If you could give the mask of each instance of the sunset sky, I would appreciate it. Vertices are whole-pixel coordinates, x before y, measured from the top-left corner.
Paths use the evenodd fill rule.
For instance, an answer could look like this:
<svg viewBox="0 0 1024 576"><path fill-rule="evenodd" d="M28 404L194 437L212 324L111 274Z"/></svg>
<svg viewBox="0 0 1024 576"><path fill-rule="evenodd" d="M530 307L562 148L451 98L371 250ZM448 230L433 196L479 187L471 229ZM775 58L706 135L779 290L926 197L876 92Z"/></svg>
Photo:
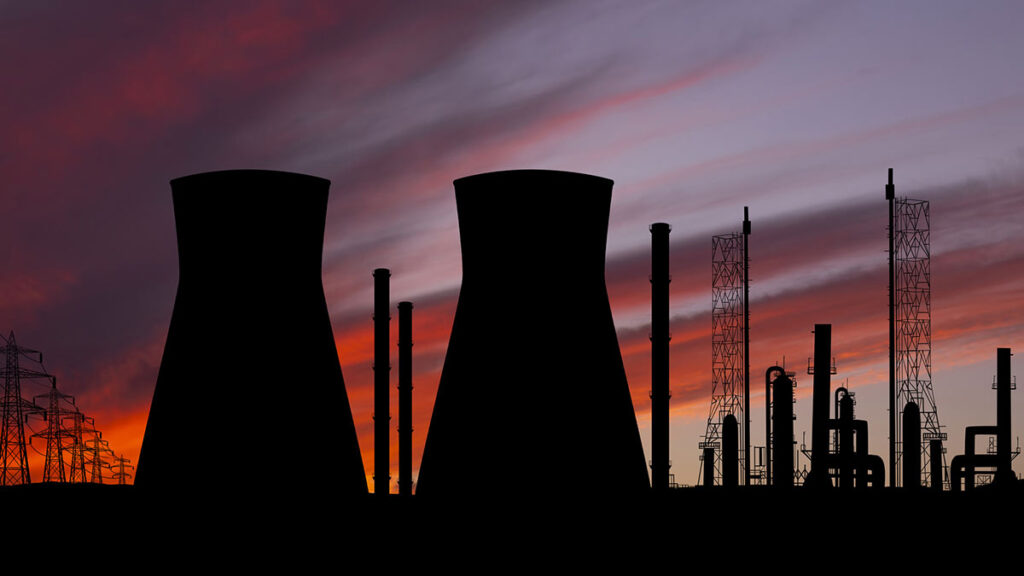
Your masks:
<svg viewBox="0 0 1024 576"><path fill-rule="evenodd" d="M798 373L797 434L810 429L810 378L805 373L814 323L831 323L838 375L857 395L857 416L870 422L871 452L887 458L886 172L894 167L897 195L931 201L933 378L940 420L949 434L948 458L963 452L964 426L995 423L995 349L1024 347L1024 73L1024 4L1014 1L652 1L212 2L184 10L182 2L0 2L0 174L0 332L15 331L20 344L45 352L46 366L121 455L137 459L174 300L177 263L170 179L211 169L260 168L308 173L332 180L323 265L324 287L368 478L372 475L372 269L391 268L391 297L414 302L414 469L418 466L459 290L461 263L452 180L475 173L518 168L562 169L615 180L607 253L607 286L645 450L650 455L649 223L672 224L671 455L676 482L695 484L711 389L711 235L739 231L745 205L751 212L752 445L763 445L762 373L782 358ZM209 451L247 438L209 421ZM1023 400L1014 392L1014 442L1024 426ZM570 473L579 482L599 482L581 461ZM308 398L301 382L289 384L298 404ZM397 481L397 436L392 434L392 481ZM245 435L263 434L256 418ZM35 458L33 479L41 478L41 459ZM219 367L229 373L231 358L219 358Z"/></svg>

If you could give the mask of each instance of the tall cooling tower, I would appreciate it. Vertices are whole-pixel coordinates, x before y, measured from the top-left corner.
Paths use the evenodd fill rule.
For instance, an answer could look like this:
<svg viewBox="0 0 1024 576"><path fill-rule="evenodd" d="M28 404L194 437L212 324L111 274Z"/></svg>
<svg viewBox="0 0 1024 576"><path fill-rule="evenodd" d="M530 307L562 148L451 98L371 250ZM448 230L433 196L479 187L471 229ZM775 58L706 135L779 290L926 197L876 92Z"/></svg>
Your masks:
<svg viewBox="0 0 1024 576"><path fill-rule="evenodd" d="M139 460L135 485L144 488L188 493L229 491L240 496L258 495L260 499L313 489L347 496L367 493L367 486L354 425L333 336L321 278L321 266L329 181L301 174L259 170L232 170L191 175L171 181L179 254L179 281L174 307Z"/></svg>
<svg viewBox="0 0 1024 576"><path fill-rule="evenodd" d="M460 295L422 459L417 488L418 495L493 495L497 497L559 497L576 493L635 494L649 487L643 450L613 322L605 282L605 250L613 181L589 175L557 171L519 170L475 175L454 181L460 230L463 272Z"/></svg>

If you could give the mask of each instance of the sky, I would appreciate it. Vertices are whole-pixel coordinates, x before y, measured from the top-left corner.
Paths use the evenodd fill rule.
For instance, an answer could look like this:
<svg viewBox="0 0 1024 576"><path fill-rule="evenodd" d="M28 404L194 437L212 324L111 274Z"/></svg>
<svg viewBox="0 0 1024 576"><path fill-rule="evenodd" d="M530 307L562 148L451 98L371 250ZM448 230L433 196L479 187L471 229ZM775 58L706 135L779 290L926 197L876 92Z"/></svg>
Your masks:
<svg viewBox="0 0 1024 576"><path fill-rule="evenodd" d="M529 167L586 172L615 180L607 246L606 282L645 451L650 457L649 223L669 222L671 233L671 459L676 482L695 484L711 391L711 236L740 230L744 205L750 209L752 444L763 445L762 370L783 359L798 374L796 434L810 429L810 378L805 374L814 323L832 323L836 378L857 394L857 416L870 422L871 451L887 459L887 206L883 196L888 167L894 169L897 195L930 201L934 392L940 421L949 433L948 458L963 452L964 426L995 423L995 348L1022 345L1024 280L1024 77L1020 73L1024 5L1011 1L632 1L240 2L17 2L0 0L0 173L0 256L0 330L44 354L45 365L120 455L137 460L176 292L177 258L169 179L212 170L255 168L303 172L332 180L322 269L324 288L369 483L373 487L372 269L390 268L392 299L414 301L414 470L418 467L459 291L461 268L453 179L482 172ZM260 433L259 424L242 432L210 421L209 451ZM392 431L392 482L397 482L397 431ZM572 473L583 482L600 482L583 464ZM33 456L33 479L40 477L42 459ZM25 397L45 392L27 385Z"/></svg>

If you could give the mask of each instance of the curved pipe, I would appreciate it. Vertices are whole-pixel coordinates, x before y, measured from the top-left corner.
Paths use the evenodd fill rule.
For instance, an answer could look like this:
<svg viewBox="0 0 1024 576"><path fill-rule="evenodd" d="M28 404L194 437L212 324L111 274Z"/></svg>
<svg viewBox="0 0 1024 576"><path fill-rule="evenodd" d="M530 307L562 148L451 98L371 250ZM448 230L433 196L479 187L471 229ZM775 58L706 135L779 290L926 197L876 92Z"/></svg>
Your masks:
<svg viewBox="0 0 1024 576"><path fill-rule="evenodd" d="M978 436L985 435L998 435L999 430L998 426L966 426L965 455L969 457L975 455L975 443Z"/></svg>
<svg viewBox="0 0 1024 576"><path fill-rule="evenodd" d="M875 488L882 488L884 485L884 477L885 469L884 462L879 455L869 455L863 456L858 454L852 457L855 467L859 470L864 470L867 472L862 476L858 476L857 485ZM838 454L829 454L826 463L829 468L839 468L842 462L842 457Z"/></svg>
<svg viewBox="0 0 1024 576"><path fill-rule="evenodd" d="M975 467L997 467L1000 461L998 455L992 454L969 455L965 454L956 456L952 459L950 475L951 491L955 492L959 492L961 487L961 479L965 480L965 489L972 489L974 484Z"/></svg>
<svg viewBox="0 0 1024 576"><path fill-rule="evenodd" d="M849 394L847 388L843 387L838 387L834 394L835 418L838 419L840 418L840 402L842 398Z"/></svg>
<svg viewBox="0 0 1024 576"><path fill-rule="evenodd" d="M954 457L951 466L953 470L951 474L951 490L957 493L960 489L960 479L964 479L964 489L973 489L976 472L975 468L979 466L986 467L991 466L998 467L998 458L992 455L986 454L980 455L976 454L976 441L978 436L987 435L998 435L999 430L998 426L967 426L965 430L965 454ZM955 467L959 465L959 470Z"/></svg>
<svg viewBox="0 0 1024 576"><path fill-rule="evenodd" d="M841 439L839 459L834 463L830 461L830 467L842 468L841 464L845 462L847 467L852 467L856 471L855 480L855 486L860 487L872 486L878 481L867 475L871 470L870 458L878 457L869 455L868 428L868 422L864 420L829 420L829 431L839 431L842 436L844 432L853 432L848 436ZM855 447L848 451L844 446L850 446L851 442ZM841 457L846 457L844 461Z"/></svg>

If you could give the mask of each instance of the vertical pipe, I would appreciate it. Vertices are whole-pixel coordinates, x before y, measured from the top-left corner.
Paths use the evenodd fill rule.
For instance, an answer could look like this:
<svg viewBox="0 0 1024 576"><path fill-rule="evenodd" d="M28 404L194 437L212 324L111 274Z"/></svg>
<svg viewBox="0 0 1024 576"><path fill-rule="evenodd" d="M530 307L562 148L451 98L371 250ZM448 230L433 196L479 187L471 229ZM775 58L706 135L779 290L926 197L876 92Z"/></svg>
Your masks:
<svg viewBox="0 0 1024 576"><path fill-rule="evenodd" d="M749 402L750 396L749 357L750 352L749 343L749 323L750 319L749 310L749 264L748 241L751 230L748 212L748 207L744 206L743 234L744 242L743 246L744 268L743 278L744 288L744 377L744 423L743 427L744 443L744 485L750 485L750 406Z"/></svg>
<svg viewBox="0 0 1024 576"><path fill-rule="evenodd" d="M738 421L734 415L730 414L723 419L722 444L722 485L725 487L736 487L739 479L739 454Z"/></svg>
<svg viewBox="0 0 1024 576"><path fill-rule="evenodd" d="M827 461L829 449L829 421L831 348L831 324L816 324L814 330L814 356L813 385L811 473L808 480L812 486L823 487L831 485L828 473Z"/></svg>
<svg viewBox="0 0 1024 576"><path fill-rule="evenodd" d="M839 418L839 443L840 467L840 487L846 489L853 488L854 436L854 419L853 398L845 389L842 398L838 400Z"/></svg>
<svg viewBox="0 0 1024 576"><path fill-rule="evenodd" d="M706 487L712 487L714 484L714 472L715 452L713 447L707 447L703 449L703 485Z"/></svg>
<svg viewBox="0 0 1024 576"><path fill-rule="evenodd" d="M774 414L774 437L775 447L774 451L775 465L774 470L775 476L772 480L775 486L781 489L792 489L794 476L793 449L794 436L793 431L793 385L792 381L781 368L777 368L779 375L774 382L775 395Z"/></svg>
<svg viewBox="0 0 1024 576"><path fill-rule="evenodd" d="M669 284L671 280L669 269L669 234L672 228L666 223L656 223L649 226L652 237L652 272L650 280L652 289L652 332L651 336L652 348L652 428L651 455L652 486L655 491L668 490L669 480L669 400L671 396L669 382Z"/></svg>
<svg viewBox="0 0 1024 576"><path fill-rule="evenodd" d="M964 491L974 489L975 472L974 465L974 457L976 448L977 434L977 427L968 427L965 431L966 435L965 442L965 453L963 458L964 464L963 470L964 480Z"/></svg>
<svg viewBox="0 0 1024 576"><path fill-rule="evenodd" d="M390 489L390 445L389 441L390 429L390 375L389 340L390 306L389 285L390 271L384 268L380 268L373 271L374 283L374 419L375 423L374 452L374 493L381 497L386 497Z"/></svg>
<svg viewBox="0 0 1024 576"><path fill-rule="evenodd" d="M931 487L933 490L941 492L943 488L942 445L941 439L932 439L930 442L930 453Z"/></svg>
<svg viewBox="0 0 1024 576"><path fill-rule="evenodd" d="M888 202L889 211L888 222L888 235L889 247L888 251L889 317L889 481L891 487L897 487L896 423L896 324L895 293L896 289L895 278L895 228L894 209L895 197L893 179L893 168L888 169L888 183L885 189L885 196Z"/></svg>
<svg viewBox="0 0 1024 576"><path fill-rule="evenodd" d="M398 357L399 429L399 495L407 497L412 494L412 387L412 312L413 306L412 302L403 301L398 304Z"/></svg>
<svg viewBox="0 0 1024 576"><path fill-rule="evenodd" d="M1011 462L1011 404L1010 400L1011 382L1011 348L997 348L997 453L998 461L996 478L1000 483L1014 480Z"/></svg>
<svg viewBox="0 0 1024 576"><path fill-rule="evenodd" d="M902 484L904 488L911 489L921 488L921 423L919 407L913 402L908 402L905 406L903 411L902 448Z"/></svg>
<svg viewBox="0 0 1024 576"><path fill-rule="evenodd" d="M868 448L868 439L867 422L863 420L854 420L853 425L856 437L856 463L855 467L857 476L856 487L877 487L881 488L885 486L884 467L878 472L873 471L869 480L868 471L872 466L873 461L879 464L884 464L879 456L870 456Z"/></svg>
<svg viewBox="0 0 1024 576"><path fill-rule="evenodd" d="M765 376L765 445L766 457L765 461L766 469L765 485L768 486L772 485L772 466L773 456L772 452L773 448L772 427L772 385L771 376L777 367L772 367L767 370ZM781 374L784 375L784 370Z"/></svg>

